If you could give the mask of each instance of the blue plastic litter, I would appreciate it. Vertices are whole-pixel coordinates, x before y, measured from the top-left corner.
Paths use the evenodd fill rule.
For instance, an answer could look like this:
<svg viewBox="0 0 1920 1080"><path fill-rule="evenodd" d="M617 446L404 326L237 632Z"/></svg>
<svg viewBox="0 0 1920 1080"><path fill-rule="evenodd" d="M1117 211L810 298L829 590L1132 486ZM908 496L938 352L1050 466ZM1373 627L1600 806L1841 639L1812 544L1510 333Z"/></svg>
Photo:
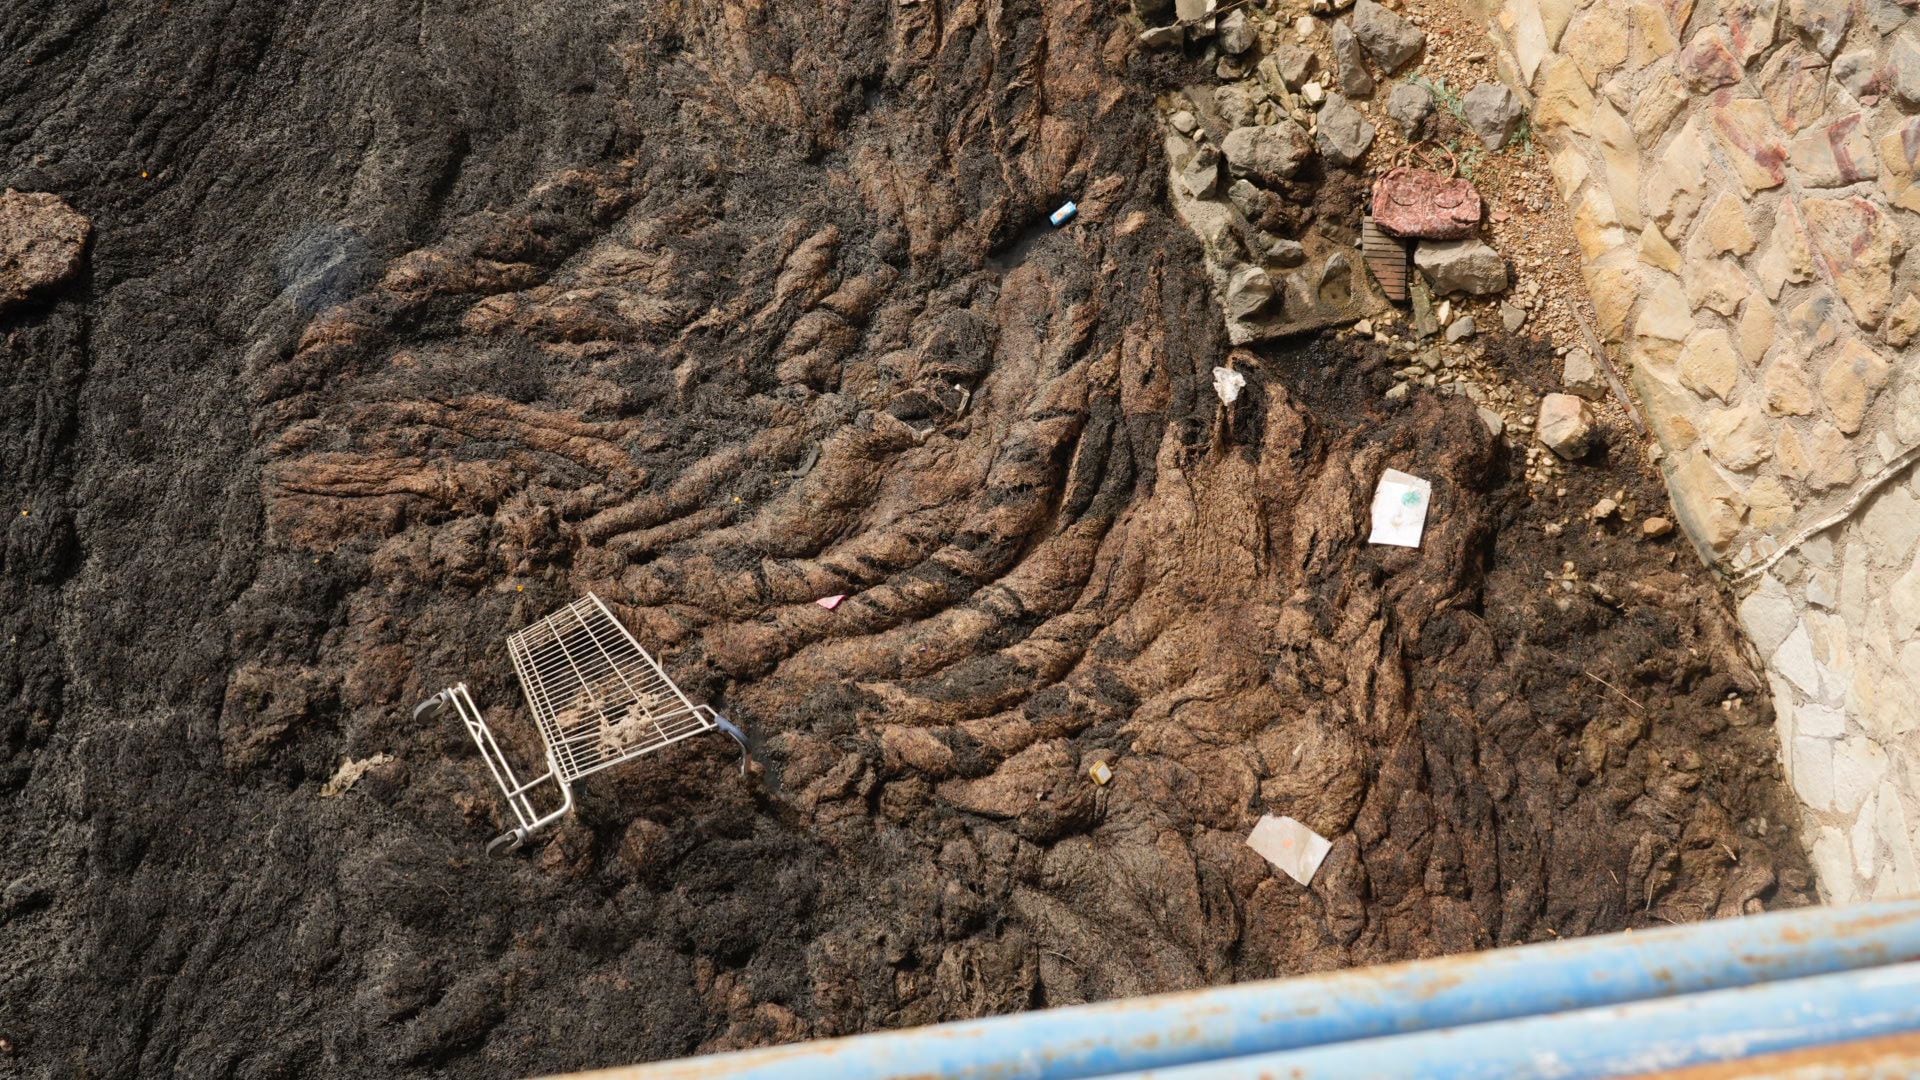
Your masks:
<svg viewBox="0 0 1920 1080"><path fill-rule="evenodd" d="M1059 227L1071 220L1077 215L1077 205L1072 200L1065 203L1050 216L1050 222L1055 227Z"/></svg>

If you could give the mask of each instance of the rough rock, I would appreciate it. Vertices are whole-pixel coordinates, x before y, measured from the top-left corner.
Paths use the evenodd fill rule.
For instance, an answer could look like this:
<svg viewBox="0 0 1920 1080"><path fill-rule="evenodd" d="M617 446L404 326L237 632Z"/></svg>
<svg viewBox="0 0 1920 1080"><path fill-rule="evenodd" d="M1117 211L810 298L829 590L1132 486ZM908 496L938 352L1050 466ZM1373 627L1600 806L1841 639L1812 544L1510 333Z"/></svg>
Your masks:
<svg viewBox="0 0 1920 1080"><path fill-rule="evenodd" d="M1464 178L1448 178L1430 170L1401 166L1390 170L1374 182L1370 206L1375 224L1390 233L1406 238L1455 239L1469 237L1482 218L1482 200L1477 190Z"/></svg>
<svg viewBox="0 0 1920 1080"><path fill-rule="evenodd" d="M1270 73L1287 89L1297 89L1312 75L1318 64L1317 54L1303 46L1291 42L1276 47L1262 63L1261 70L1263 75Z"/></svg>
<svg viewBox="0 0 1920 1080"><path fill-rule="evenodd" d="M1471 295L1495 295L1507 288L1508 278L1505 260L1492 247L1477 239L1448 240L1423 240L1416 247L1414 259L1416 266L1431 284L1435 293L1441 295L1460 293Z"/></svg>
<svg viewBox="0 0 1920 1080"><path fill-rule="evenodd" d="M1588 400L1598 400L1606 396L1609 390L1607 381L1591 354L1584 348L1575 347L1568 351L1563 363L1561 383L1569 391Z"/></svg>
<svg viewBox="0 0 1920 1080"><path fill-rule="evenodd" d="M8 189L0 194L0 310L26 300L32 293L58 285L78 273L91 229L90 221L56 195L48 193L28 193Z"/></svg>
<svg viewBox="0 0 1920 1080"><path fill-rule="evenodd" d="M1540 441L1558 456L1569 461L1581 459L1591 450L1594 440L1594 425L1592 413L1584 399L1568 394L1550 393L1542 396L1535 432Z"/></svg>
<svg viewBox="0 0 1920 1080"><path fill-rule="evenodd" d="M1185 39L1185 28L1179 25L1151 26L1139 33L1138 40L1144 46L1150 48L1168 49L1181 47Z"/></svg>
<svg viewBox="0 0 1920 1080"><path fill-rule="evenodd" d="M1425 33L1403 18L1372 0L1357 0L1350 17L1353 34L1386 74L1394 73L1419 53L1425 42Z"/></svg>
<svg viewBox="0 0 1920 1080"><path fill-rule="evenodd" d="M1250 176L1269 183L1277 183L1294 177L1311 151L1312 145L1305 131L1291 120L1284 120L1276 124L1237 128L1227 134L1221 142L1221 149L1234 176Z"/></svg>
<svg viewBox="0 0 1920 1080"><path fill-rule="evenodd" d="M1836 289L1862 326L1876 327L1890 305L1893 277L1893 262L1899 251L1899 234L1883 211L1871 201L1857 196L1841 199L1809 199L1802 203L1810 245L1833 279Z"/></svg>
<svg viewBox="0 0 1920 1080"><path fill-rule="evenodd" d="M1225 299L1226 308L1229 316L1237 320L1243 320L1258 314L1266 308L1274 297L1274 285L1265 270L1256 266L1248 265L1238 268L1230 277Z"/></svg>
<svg viewBox="0 0 1920 1080"><path fill-rule="evenodd" d="M1246 52L1255 44L1256 38L1253 28L1244 10L1235 10L1220 19L1218 23L1218 42L1222 51L1230 56L1237 56Z"/></svg>
<svg viewBox="0 0 1920 1080"><path fill-rule="evenodd" d="M1501 83L1483 83L1476 86L1463 97L1462 104L1467 124L1489 148L1500 149L1517 133L1526 114L1526 105L1512 89Z"/></svg>
<svg viewBox="0 0 1920 1080"><path fill-rule="evenodd" d="M1891 94L1906 112L1920 111L1920 41L1909 31L1896 37L1888 53L1883 77Z"/></svg>
<svg viewBox="0 0 1920 1080"><path fill-rule="evenodd" d="M1387 102L1388 116L1398 127L1404 139L1411 143L1423 138L1426 125L1435 110L1432 92L1424 86L1410 81L1396 82L1389 94Z"/></svg>
<svg viewBox="0 0 1920 1080"><path fill-rule="evenodd" d="M1329 94L1319 116L1313 139L1314 146L1325 159L1336 166L1349 167L1357 163L1366 153L1376 134L1376 127L1341 94Z"/></svg>
<svg viewBox="0 0 1920 1080"><path fill-rule="evenodd" d="M1472 337L1476 331L1475 319L1471 316L1460 316L1452 321L1447 327L1445 333L1445 338L1448 343L1459 343Z"/></svg>
<svg viewBox="0 0 1920 1080"><path fill-rule="evenodd" d="M1345 20L1334 23L1331 36L1331 47L1336 84L1344 95L1351 98L1367 98L1374 92L1374 81L1366 68L1360 45Z"/></svg>
<svg viewBox="0 0 1920 1080"><path fill-rule="evenodd" d="M1499 310L1503 328L1510 333L1519 331L1529 317L1526 309L1510 304L1501 304Z"/></svg>
<svg viewBox="0 0 1920 1080"><path fill-rule="evenodd" d="M1202 145L1195 148L1179 172L1181 183L1194 198L1209 199L1218 194L1220 185L1219 152L1209 145Z"/></svg>
<svg viewBox="0 0 1920 1080"><path fill-rule="evenodd" d="M1852 17L1853 5L1849 0L1789 0L1787 12L1790 24L1803 36L1820 56L1829 60L1835 56L1844 40Z"/></svg>

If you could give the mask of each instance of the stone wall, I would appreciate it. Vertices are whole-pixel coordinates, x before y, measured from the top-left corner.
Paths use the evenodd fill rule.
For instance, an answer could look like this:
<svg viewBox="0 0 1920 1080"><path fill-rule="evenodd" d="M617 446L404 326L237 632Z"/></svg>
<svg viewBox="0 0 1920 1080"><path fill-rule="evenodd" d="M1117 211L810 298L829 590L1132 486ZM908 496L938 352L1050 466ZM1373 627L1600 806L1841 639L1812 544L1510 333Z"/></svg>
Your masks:
<svg viewBox="0 0 1920 1080"><path fill-rule="evenodd" d="M1806 838L1826 896L1833 901L1920 891L1920 546L1920 363L1911 349L1920 333L1920 260L1900 260L1920 225L1920 21L1892 0L1508 0L1487 13L1505 50L1503 75L1534 96L1534 123L1569 206L1602 340L1635 389L1658 443L1677 514L1702 556L1728 573L1742 592L1741 620L1771 673L1784 768L1805 806Z"/></svg>

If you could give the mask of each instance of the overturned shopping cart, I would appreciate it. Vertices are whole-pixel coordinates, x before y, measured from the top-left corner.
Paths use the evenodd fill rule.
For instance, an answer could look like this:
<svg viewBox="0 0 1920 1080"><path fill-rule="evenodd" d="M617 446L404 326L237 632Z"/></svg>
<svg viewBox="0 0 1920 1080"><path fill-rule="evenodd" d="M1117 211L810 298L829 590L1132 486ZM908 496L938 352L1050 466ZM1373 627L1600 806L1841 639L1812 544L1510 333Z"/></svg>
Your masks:
<svg viewBox="0 0 1920 1080"><path fill-rule="evenodd" d="M489 854L504 854L518 848L534 833L572 810L572 784L585 776L708 731L719 730L741 744L743 772L748 747L741 731L713 708L692 702L596 596L591 593L508 638L509 652L546 749L548 771L530 781L520 782L463 682L447 688L415 707L416 719L452 704L475 742L519 823L487 845ZM529 794L548 782L555 786L561 804L543 814L536 809Z"/></svg>

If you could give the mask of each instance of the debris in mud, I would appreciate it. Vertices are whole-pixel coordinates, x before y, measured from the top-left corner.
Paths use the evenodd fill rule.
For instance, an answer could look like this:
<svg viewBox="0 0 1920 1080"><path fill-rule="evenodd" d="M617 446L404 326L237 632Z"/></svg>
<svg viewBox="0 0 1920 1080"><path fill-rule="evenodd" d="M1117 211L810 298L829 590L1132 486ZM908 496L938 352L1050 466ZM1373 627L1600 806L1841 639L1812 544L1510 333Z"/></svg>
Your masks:
<svg viewBox="0 0 1920 1080"><path fill-rule="evenodd" d="M1232 405L1239 397L1246 383L1245 376L1239 372L1227 367L1216 366L1213 370L1213 387L1222 405Z"/></svg>
<svg viewBox="0 0 1920 1080"><path fill-rule="evenodd" d="M377 753L369 757L357 760L351 759L344 761L336 772L322 787L319 793L322 798L336 797L348 791L365 775L371 770L394 760L391 755L384 753Z"/></svg>
<svg viewBox="0 0 1920 1080"><path fill-rule="evenodd" d="M815 601L817 605L829 611L834 610L847 598L845 594L835 594L820 598Z"/></svg>
<svg viewBox="0 0 1920 1080"><path fill-rule="evenodd" d="M1247 838L1247 845L1302 886L1310 886L1332 846L1329 840L1289 816L1263 815Z"/></svg>
<svg viewBox="0 0 1920 1080"><path fill-rule="evenodd" d="M1078 208L1075 202L1069 200L1053 212L1049 218L1050 224L1057 228L1065 224L1076 216L1078 212Z"/></svg>

